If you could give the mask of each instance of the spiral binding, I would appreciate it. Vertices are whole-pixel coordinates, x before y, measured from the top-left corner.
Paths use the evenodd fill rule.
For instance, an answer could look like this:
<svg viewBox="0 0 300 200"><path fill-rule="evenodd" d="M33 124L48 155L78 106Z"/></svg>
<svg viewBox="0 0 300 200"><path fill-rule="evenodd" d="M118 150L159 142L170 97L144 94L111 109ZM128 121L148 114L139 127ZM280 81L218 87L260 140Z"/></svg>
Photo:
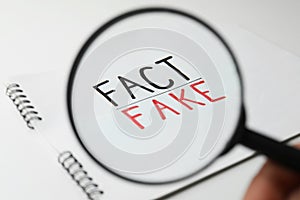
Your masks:
<svg viewBox="0 0 300 200"><path fill-rule="evenodd" d="M6 94L12 101L15 105L17 109L23 118L27 125L30 129L34 129L34 126L32 125L32 121L39 120L39 121L43 119L39 116L38 117L38 112L33 109L35 109L34 106L32 106L26 95L25 96L23 91L18 84L14 83L11 84L6 87Z"/></svg>
<svg viewBox="0 0 300 200"><path fill-rule="evenodd" d="M98 199L102 196L104 192L102 192L104 191L99 189L97 184L93 182L93 180L83 168L82 164L74 157L70 151L65 151L59 154L58 160L59 162L72 178L83 190L86 194L90 200L94 200Z"/></svg>

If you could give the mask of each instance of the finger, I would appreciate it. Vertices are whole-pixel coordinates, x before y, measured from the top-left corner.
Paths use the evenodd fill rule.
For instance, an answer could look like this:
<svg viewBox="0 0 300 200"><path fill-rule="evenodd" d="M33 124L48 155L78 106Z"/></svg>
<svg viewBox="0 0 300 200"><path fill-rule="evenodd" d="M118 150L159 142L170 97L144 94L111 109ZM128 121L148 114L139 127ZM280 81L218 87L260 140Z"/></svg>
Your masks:
<svg viewBox="0 0 300 200"><path fill-rule="evenodd" d="M260 171L253 180L249 187L244 199L247 200L279 200L286 199L287 195L293 190L300 184L300 173L290 170L284 167L279 164L272 161L267 161ZM300 143L295 147L300 149Z"/></svg>
<svg viewBox="0 0 300 200"><path fill-rule="evenodd" d="M300 187L298 186L289 196L287 199L288 200L299 200L300 198Z"/></svg>
<svg viewBox="0 0 300 200"><path fill-rule="evenodd" d="M268 161L263 167L254 179L250 185L249 189L246 193L245 200L281 200L285 199L291 191L297 187L300 183L300 173L292 171L272 161Z"/></svg>

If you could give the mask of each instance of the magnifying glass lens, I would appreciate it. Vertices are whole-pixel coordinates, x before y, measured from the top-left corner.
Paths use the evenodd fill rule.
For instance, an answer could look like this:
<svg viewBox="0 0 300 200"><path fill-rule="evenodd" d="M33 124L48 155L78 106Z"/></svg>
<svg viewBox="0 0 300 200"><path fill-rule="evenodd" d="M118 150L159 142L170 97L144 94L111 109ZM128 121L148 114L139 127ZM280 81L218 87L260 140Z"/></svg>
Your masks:
<svg viewBox="0 0 300 200"><path fill-rule="evenodd" d="M87 41L76 58L70 78L68 99L70 116L76 134L82 145L92 158L103 167L116 175L130 180L147 183L164 183L183 179L190 176L204 168L215 160L223 151L235 132L240 118L242 105L242 93L241 82L236 63L230 50L219 34L204 22L193 16L179 11L164 9L144 9L130 12L113 19L98 29Z"/></svg>

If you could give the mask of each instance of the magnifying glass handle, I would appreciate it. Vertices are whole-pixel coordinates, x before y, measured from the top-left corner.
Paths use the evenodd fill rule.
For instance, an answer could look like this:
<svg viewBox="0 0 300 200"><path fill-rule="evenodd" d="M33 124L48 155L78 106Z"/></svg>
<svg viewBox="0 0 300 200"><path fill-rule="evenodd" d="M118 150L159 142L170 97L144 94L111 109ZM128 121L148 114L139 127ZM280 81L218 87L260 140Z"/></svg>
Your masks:
<svg viewBox="0 0 300 200"><path fill-rule="evenodd" d="M277 141L267 137L246 128L240 139L240 143L267 156L268 157L273 160L293 170L300 172L300 150L298 150L283 143L281 143Z"/></svg>

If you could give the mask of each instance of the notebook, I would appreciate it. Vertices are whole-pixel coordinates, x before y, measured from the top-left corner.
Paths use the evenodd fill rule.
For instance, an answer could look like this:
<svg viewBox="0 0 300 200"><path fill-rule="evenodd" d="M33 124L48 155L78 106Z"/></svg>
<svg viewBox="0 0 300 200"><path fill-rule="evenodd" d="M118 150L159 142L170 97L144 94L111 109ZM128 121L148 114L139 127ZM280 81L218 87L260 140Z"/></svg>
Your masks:
<svg viewBox="0 0 300 200"><path fill-rule="evenodd" d="M25 123L24 128L32 129L33 134L42 135L41 140L45 140L51 150L56 157L57 161L69 175L71 185L77 183L89 199L157 199L195 182L202 180L239 162L253 155L253 152L238 146L229 154L221 158L207 169L185 180L166 184L143 184L125 180L111 173L94 161L82 147L71 126L66 101L68 79L70 70L70 66L61 66L59 70L53 70L30 73L9 79L6 84L7 94L18 112ZM296 124L286 119L299 113L298 109L291 107L300 99L299 95L292 99L287 99L288 103L282 107L281 103L285 96L291 96L290 92L297 89L297 77L291 76L291 72L299 73L299 69L295 67L300 61L299 57L289 54L283 50L237 26L228 26L224 25L223 29L239 59L246 84L246 104L249 115L249 125L271 136L281 140L294 136L299 128ZM283 79L276 87L272 87L284 73L284 71L288 71L289 79ZM269 52L270 57L265 57L258 60L254 59L265 52ZM257 86L264 83L263 91L257 91ZM284 70L278 59L286 64ZM268 73L271 65L274 70L273 73ZM263 114L259 114L262 109L268 110ZM276 96L277 98L270 102L268 99ZM278 96L278 90L283 91ZM283 90L289 86L290 90Z"/></svg>

